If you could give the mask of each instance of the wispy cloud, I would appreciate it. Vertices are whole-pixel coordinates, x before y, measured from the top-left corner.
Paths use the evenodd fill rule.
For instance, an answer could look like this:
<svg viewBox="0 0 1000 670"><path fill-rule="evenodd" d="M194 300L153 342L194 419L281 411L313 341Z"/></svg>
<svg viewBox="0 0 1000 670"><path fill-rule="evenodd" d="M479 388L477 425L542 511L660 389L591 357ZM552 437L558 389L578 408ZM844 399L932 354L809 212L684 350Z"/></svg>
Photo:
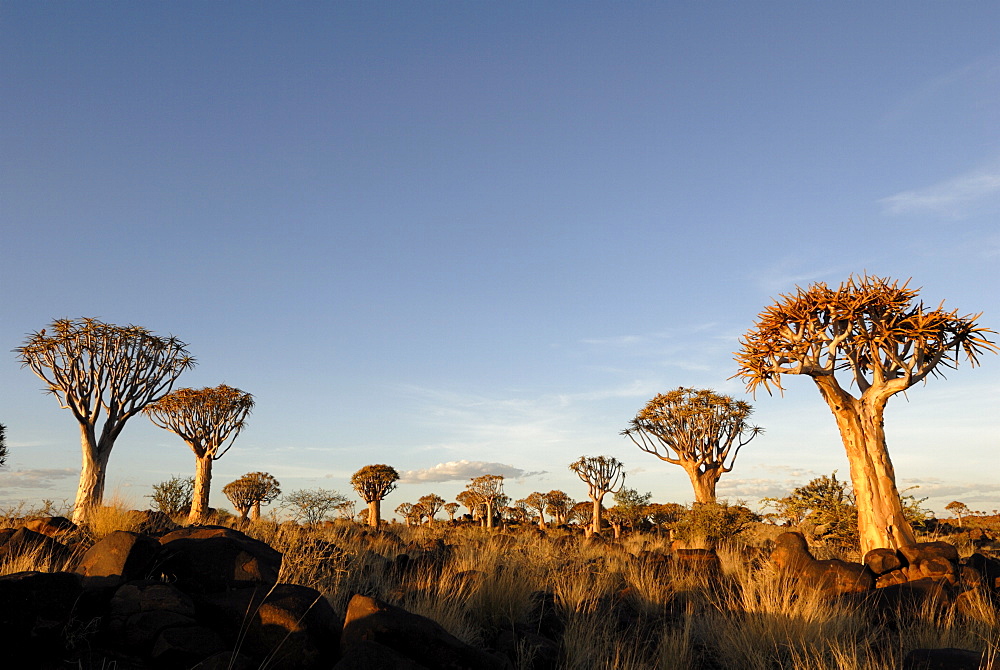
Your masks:
<svg viewBox="0 0 1000 670"><path fill-rule="evenodd" d="M437 464L429 468L407 471L401 474L400 483L433 482L444 482L469 479L487 474L500 475L506 478L519 479L545 474L545 471L527 471L508 464L493 462L461 460Z"/></svg>
<svg viewBox="0 0 1000 670"><path fill-rule="evenodd" d="M1000 163L991 166L972 171L923 188L905 191L879 200L884 212L889 215L922 214L934 214L950 218L960 218L967 215L976 207L1000 207Z"/></svg>
<svg viewBox="0 0 1000 670"><path fill-rule="evenodd" d="M80 470L65 468L63 469L31 469L0 472L0 489L41 489L53 487L61 480L78 475Z"/></svg>

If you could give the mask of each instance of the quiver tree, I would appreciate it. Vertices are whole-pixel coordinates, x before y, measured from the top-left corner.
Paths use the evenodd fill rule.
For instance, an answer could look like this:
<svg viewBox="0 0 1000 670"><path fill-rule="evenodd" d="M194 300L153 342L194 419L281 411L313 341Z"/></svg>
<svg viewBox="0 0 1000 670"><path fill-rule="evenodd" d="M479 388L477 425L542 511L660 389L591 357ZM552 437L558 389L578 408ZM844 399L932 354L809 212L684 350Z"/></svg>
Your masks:
<svg viewBox="0 0 1000 670"><path fill-rule="evenodd" d="M545 529L545 522L544 513L548 502L545 494L538 492L533 492L523 499L516 502L523 503L526 509L530 510L538 515L538 523L540 529Z"/></svg>
<svg viewBox="0 0 1000 670"><path fill-rule="evenodd" d="M739 450L764 429L746 423L753 410L749 403L718 394L708 389L681 388L655 396L631 421L629 427L621 433L628 437L642 450L672 464L681 466L690 478L697 503L716 502L716 485L722 474L731 471Z"/></svg>
<svg viewBox="0 0 1000 670"><path fill-rule="evenodd" d="M160 337L139 326L118 326L91 319L61 319L55 321L46 329L30 334L23 345L15 350L22 365L32 370L47 386L47 391L55 396L61 407L70 410L80 426L82 459L81 475L74 506L73 521L81 524L103 500L107 466L112 449L126 422L149 404L169 393L177 377L195 364L184 343L172 336Z"/></svg>
<svg viewBox="0 0 1000 670"><path fill-rule="evenodd" d="M396 488L395 482L399 479L399 474L393 467L383 464L366 465L353 474L350 481L352 485L362 499L367 503L369 510L368 523L370 527L378 528L381 522L380 505L385 496Z"/></svg>
<svg viewBox="0 0 1000 670"><path fill-rule="evenodd" d="M471 490L466 489L456 494L456 501L464 506L469 510L469 514L474 521L481 519L483 515L482 511L484 507L484 503L479 495Z"/></svg>
<svg viewBox="0 0 1000 670"><path fill-rule="evenodd" d="M576 502L564 492L560 490L553 490L545 494L546 506L545 510L553 520L556 525L563 525L568 523L570 512Z"/></svg>
<svg viewBox="0 0 1000 670"><path fill-rule="evenodd" d="M467 486L467 490L472 492L484 509L486 527L491 530L494 526L494 516L498 508L504 505L509 500L503 491L503 476L487 474L472 479Z"/></svg>
<svg viewBox="0 0 1000 670"><path fill-rule="evenodd" d="M435 516L441 509L445 502L443 498L435 494L429 494L418 498L418 504L422 506L428 519L428 525L432 524Z"/></svg>
<svg viewBox="0 0 1000 670"><path fill-rule="evenodd" d="M395 513L403 518L407 526L412 525L415 505L405 502L398 505L395 509Z"/></svg>
<svg viewBox="0 0 1000 670"><path fill-rule="evenodd" d="M980 315L959 316L956 310L946 311L942 305L932 309L916 300L919 290L889 279L853 276L835 289L819 282L780 298L759 315L754 327L743 337L736 359L740 367L736 375L744 380L750 393L760 388L782 391L783 375L810 375L835 418L847 454L858 512L859 539L862 553L877 548L896 548L915 543L915 536L904 513L886 443L883 417L888 398L959 364L962 357L975 367L982 352L997 352L997 346L986 337L994 332L975 323Z"/></svg>
<svg viewBox="0 0 1000 670"><path fill-rule="evenodd" d="M271 503L281 495L280 483L270 473L260 472L253 472L246 474L223 487L222 491L240 514L242 520L252 519L259 520L261 505Z"/></svg>
<svg viewBox="0 0 1000 670"><path fill-rule="evenodd" d="M623 485L625 478L622 463L615 458L607 456L588 457L583 456L578 460L570 465L569 469L575 472L584 483L588 484L588 494L593 504L592 521L592 533L600 533L601 525L602 500L607 493L616 491Z"/></svg>
<svg viewBox="0 0 1000 670"><path fill-rule="evenodd" d="M230 449L236 438L246 425L246 419L255 404L252 395L224 384L200 389L181 388L146 406L143 411L155 425L175 433L187 443L196 456L196 468L189 523L195 524L203 521L208 511L212 471L212 463L220 458Z"/></svg>
<svg viewBox="0 0 1000 670"><path fill-rule="evenodd" d="M448 515L450 523L454 521L454 517L456 513L460 508L459 504L455 502L451 502L443 505L444 510Z"/></svg>
<svg viewBox="0 0 1000 670"><path fill-rule="evenodd" d="M945 510L949 511L957 516L958 524L960 528L963 527L963 516L967 516L970 512L969 508L966 504L959 501L952 501L945 506Z"/></svg>

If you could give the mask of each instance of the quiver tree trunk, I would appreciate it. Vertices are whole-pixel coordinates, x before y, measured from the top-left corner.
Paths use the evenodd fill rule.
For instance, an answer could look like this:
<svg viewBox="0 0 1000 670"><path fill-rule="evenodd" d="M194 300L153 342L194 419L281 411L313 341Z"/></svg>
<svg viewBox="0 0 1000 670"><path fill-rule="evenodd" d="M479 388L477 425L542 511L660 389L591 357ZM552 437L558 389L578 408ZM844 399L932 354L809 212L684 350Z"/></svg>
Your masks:
<svg viewBox="0 0 1000 670"><path fill-rule="evenodd" d="M602 516L602 497L592 498L593 505L592 520L592 533L599 534L601 530Z"/></svg>
<svg viewBox="0 0 1000 670"><path fill-rule="evenodd" d="M93 509L102 503L105 487L107 465L112 450L113 442L104 439L98 444L92 427L85 425L81 425L81 439L82 467L74 507L72 522L79 524L86 523Z"/></svg>
<svg viewBox="0 0 1000 670"><path fill-rule="evenodd" d="M377 528L380 526L380 499L375 499L368 502L368 524L370 527ZM407 519L407 525L409 525L409 519Z"/></svg>
<svg viewBox="0 0 1000 670"><path fill-rule="evenodd" d="M192 498L191 508L188 521L189 524L195 524L202 523L208 514L212 464L213 460L211 456L196 457L196 470Z"/></svg>
<svg viewBox="0 0 1000 670"><path fill-rule="evenodd" d="M719 467L711 467L700 472L696 463L691 466L686 466L685 469L690 478L694 493L696 502L701 503L715 503L717 498L716 487L722 473Z"/></svg>
<svg viewBox="0 0 1000 670"><path fill-rule="evenodd" d="M863 394L860 400L844 392L826 377L815 377L816 381L836 420L849 462L853 489L858 513L859 542L862 555L873 549L882 548L896 549L916 543L915 535L905 516L885 438L883 417L887 399L892 394L876 395Z"/></svg>

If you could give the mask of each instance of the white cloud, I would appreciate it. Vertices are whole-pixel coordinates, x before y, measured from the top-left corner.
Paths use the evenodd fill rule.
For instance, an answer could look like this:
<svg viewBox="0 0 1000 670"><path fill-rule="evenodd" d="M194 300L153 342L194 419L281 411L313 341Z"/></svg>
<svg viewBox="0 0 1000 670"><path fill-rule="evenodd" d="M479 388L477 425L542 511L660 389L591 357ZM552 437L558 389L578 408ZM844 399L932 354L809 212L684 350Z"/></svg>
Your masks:
<svg viewBox="0 0 1000 670"><path fill-rule="evenodd" d="M60 480L78 475L80 470L65 468L63 469L31 469L0 472L0 489L31 488L29 489L49 488L53 486Z"/></svg>
<svg viewBox="0 0 1000 670"><path fill-rule="evenodd" d="M959 218L967 214L975 206L993 206L1000 207L1000 166L995 165L977 170L919 189L905 191L879 200L884 212L891 215L919 214L923 213L936 214L951 218Z"/></svg>
<svg viewBox="0 0 1000 670"><path fill-rule="evenodd" d="M443 482L469 479L486 474L500 475L506 478L519 479L544 474L546 471L528 471L506 464L494 462L459 460L439 464L429 468L407 471L401 474L400 483L431 482Z"/></svg>

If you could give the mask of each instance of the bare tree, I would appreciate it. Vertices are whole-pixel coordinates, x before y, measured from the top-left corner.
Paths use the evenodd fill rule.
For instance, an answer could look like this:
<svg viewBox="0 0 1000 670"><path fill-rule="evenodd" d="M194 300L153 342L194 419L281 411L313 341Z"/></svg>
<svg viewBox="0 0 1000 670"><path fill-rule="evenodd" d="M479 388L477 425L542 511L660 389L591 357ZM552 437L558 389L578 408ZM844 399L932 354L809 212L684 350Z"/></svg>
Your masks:
<svg viewBox="0 0 1000 670"><path fill-rule="evenodd" d="M602 500L607 493L616 491L623 485L625 478L622 463L613 457L605 456L589 457L583 456L569 466L588 486L588 495L593 503L592 524L592 533L600 533L601 525Z"/></svg>
<svg viewBox="0 0 1000 670"><path fill-rule="evenodd" d="M762 428L748 425L746 420L753 410L749 403L706 389L681 388L652 398L622 433L642 450L672 464L681 466L688 473L698 503L716 502L716 485L722 474L731 471L739 450L757 435L763 432Z"/></svg>
<svg viewBox="0 0 1000 670"><path fill-rule="evenodd" d="M196 469L189 523L201 523L207 515L212 473L212 464L227 452L246 425L246 419L254 405L253 395L223 384L218 386L199 389L181 388L146 406L143 411L155 425L175 433L185 441L196 455Z"/></svg>
<svg viewBox="0 0 1000 670"><path fill-rule="evenodd" d="M178 375L195 364L184 343L174 337L159 337L138 326L118 326L91 319L61 319L53 322L50 327L28 335L24 345L15 350L22 365L32 370L47 386L47 391L56 397L61 407L70 410L80 426L82 459L81 475L74 506L73 521L81 524L103 500L107 466L112 449L126 422L149 404L169 393Z"/></svg>
<svg viewBox="0 0 1000 670"><path fill-rule="evenodd" d="M503 491L503 476L487 474L472 479L467 486L467 490L471 491L480 501L485 508L486 527L491 530L494 526L494 516L502 498L506 497Z"/></svg>
<svg viewBox="0 0 1000 670"><path fill-rule="evenodd" d="M443 509L448 515L450 523L454 521L455 513L460 509L460 505L455 502L450 502L443 505Z"/></svg>
<svg viewBox="0 0 1000 670"><path fill-rule="evenodd" d="M428 525L432 524L435 516L438 511L440 511L445 502L443 498L435 494L429 494L418 498L418 504L422 505L428 518Z"/></svg>
<svg viewBox="0 0 1000 670"><path fill-rule="evenodd" d="M349 500L344 495L335 490L318 488L310 489L296 490L282 498L282 506L290 511L297 522L305 524L317 524L325 519L329 514L342 508Z"/></svg>
<svg viewBox="0 0 1000 670"><path fill-rule="evenodd" d="M380 505L385 496L396 488L395 482L399 479L399 474L393 467L383 464L366 465L353 474L350 481L355 490L368 505L369 511L368 525L377 529L381 523Z"/></svg>
<svg viewBox="0 0 1000 670"><path fill-rule="evenodd" d="M548 503L545 494L538 492L533 492L525 498L516 502L524 504L525 508L537 513L538 517L538 525L540 529L545 529L545 520L544 515L545 509Z"/></svg>
<svg viewBox="0 0 1000 670"><path fill-rule="evenodd" d="M222 490L229 500L240 513L243 520L250 518L257 521L260 517L260 507L277 499L281 495L280 483L270 473L260 472L250 472L226 485Z"/></svg>
<svg viewBox="0 0 1000 670"><path fill-rule="evenodd" d="M958 365L962 357L976 367L980 353L999 351L987 337L994 332L975 323L980 315L959 316L957 310L945 311L943 304L931 310L916 300L919 290L886 278L853 276L833 290L822 282L782 297L760 313L754 327L744 337L735 358L740 367L736 375L746 382L748 391L782 389L783 375L810 375L834 416L850 463L852 483L858 509L858 526L862 554L874 548L896 548L915 543L915 536L904 514L884 434L884 411L890 397ZM847 387L838 378L838 373L847 379ZM851 385L858 390L856 395L847 390Z"/></svg>
<svg viewBox="0 0 1000 670"><path fill-rule="evenodd" d="M546 511L558 526L568 523L569 514L576 502L564 492L560 490L553 490L545 494L546 504Z"/></svg>

